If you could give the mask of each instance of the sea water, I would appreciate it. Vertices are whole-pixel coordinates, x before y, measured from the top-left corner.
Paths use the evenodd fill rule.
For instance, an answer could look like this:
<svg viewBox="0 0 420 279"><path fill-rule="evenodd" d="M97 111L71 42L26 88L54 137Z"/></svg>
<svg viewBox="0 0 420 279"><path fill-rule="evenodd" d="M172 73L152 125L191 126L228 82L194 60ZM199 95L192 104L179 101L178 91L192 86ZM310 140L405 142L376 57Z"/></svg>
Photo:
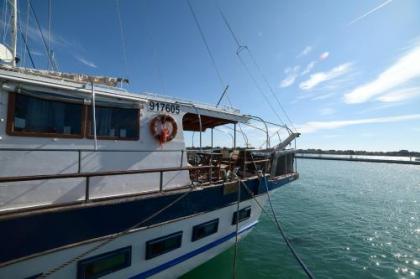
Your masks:
<svg viewBox="0 0 420 279"><path fill-rule="evenodd" d="M298 159L300 179L276 191L272 196L273 206L291 242L298 253L317 278L420 278L420 166L394 164ZM268 217L263 215L255 229L244 239L240 242L238 251L237 278L305 278L304 274L287 248L279 233ZM185 275L182 279L199 278L232 278L232 270L233 248L222 254Z"/></svg>

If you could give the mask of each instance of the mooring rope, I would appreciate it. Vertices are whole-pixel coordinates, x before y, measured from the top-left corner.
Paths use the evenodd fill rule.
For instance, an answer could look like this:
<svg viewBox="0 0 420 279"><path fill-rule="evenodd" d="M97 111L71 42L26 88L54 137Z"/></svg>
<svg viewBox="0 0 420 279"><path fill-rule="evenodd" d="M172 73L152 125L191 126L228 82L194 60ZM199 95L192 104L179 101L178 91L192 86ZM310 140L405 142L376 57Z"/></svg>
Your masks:
<svg viewBox="0 0 420 279"><path fill-rule="evenodd" d="M307 277L311 279L315 279L315 277L299 256L288 239L276 215L273 207L272 204L267 183L267 179L264 177L266 192L267 190L267 195L270 207L272 212L272 216L274 219L270 218L271 221L275 224L279 231L287 246L291 252L293 256L302 268L307 276ZM266 214L270 217L270 215L263 207L256 198L254 194L242 180L238 180L244 185L244 187L251 196L255 201L262 211L262 212ZM261 182L261 178L260 176L260 180Z"/></svg>
<svg viewBox="0 0 420 279"><path fill-rule="evenodd" d="M236 222L236 226L235 231L236 229L235 240L235 245L233 261L232 277L235 279L237 278L237 264L238 248L238 244L239 238L238 240L239 222L239 210L240 206L241 188L240 183L238 183L238 184L237 205L235 221Z"/></svg>
<svg viewBox="0 0 420 279"><path fill-rule="evenodd" d="M112 235L108 238L102 241L97 245L73 258L41 275L36 278L46 278L64 268L78 260L95 251L116 239L124 235L129 233L130 231L139 227L150 220L157 216L164 211L171 207L178 202L184 198L190 193L192 192L193 188L188 189L190 190L181 195L173 201L164 207L149 216L140 222L122 231Z"/></svg>

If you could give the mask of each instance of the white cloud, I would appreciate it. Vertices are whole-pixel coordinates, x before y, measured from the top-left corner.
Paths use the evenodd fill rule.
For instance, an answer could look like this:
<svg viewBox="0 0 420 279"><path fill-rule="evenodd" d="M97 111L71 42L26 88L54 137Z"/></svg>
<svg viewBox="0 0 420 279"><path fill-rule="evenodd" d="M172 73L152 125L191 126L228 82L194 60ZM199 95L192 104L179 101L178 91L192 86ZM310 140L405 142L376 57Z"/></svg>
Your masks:
<svg viewBox="0 0 420 279"><path fill-rule="evenodd" d="M338 66L326 72L318 72L314 74L310 75L309 79L300 83L299 86L301 90L306 90L304 91L310 90L314 88L318 85L324 82L334 79L343 75L347 73L351 70L352 63L346 63Z"/></svg>
<svg viewBox="0 0 420 279"><path fill-rule="evenodd" d="M420 114L410 114L408 115L392 116L376 118L359 119L353 120L329 121L321 122L320 121L308 122L304 124L297 127L298 131L302 133L314 133L320 130L330 130L350 126L357 125L370 124L387 123L408 121L415 120L420 120Z"/></svg>
<svg viewBox="0 0 420 279"><path fill-rule="evenodd" d="M293 68L288 68L284 71L286 75L286 77L281 81L280 86L280 87L284 87L283 88L291 86L295 81L299 74L300 66L296 66Z"/></svg>
<svg viewBox="0 0 420 279"><path fill-rule="evenodd" d="M313 61L311 62L307 65L305 69L301 74L301 76L305 75L311 72L315 65L316 65L316 61Z"/></svg>
<svg viewBox="0 0 420 279"><path fill-rule="evenodd" d="M76 59L83 64L89 67L93 68L97 68L97 65L93 62L87 60L79 56L75 56Z"/></svg>
<svg viewBox="0 0 420 279"><path fill-rule="evenodd" d="M327 59L329 57L330 53L326 51L326 52L321 53L320 58L321 61Z"/></svg>
<svg viewBox="0 0 420 279"><path fill-rule="evenodd" d="M373 13L384 7L392 2L392 0L387 0L378 6L370 10L366 13L354 19L350 22L348 23L348 27L349 26L363 19Z"/></svg>
<svg viewBox="0 0 420 279"><path fill-rule="evenodd" d="M324 108L320 110L320 114L324 116L331 115L336 113L336 110L332 108Z"/></svg>
<svg viewBox="0 0 420 279"><path fill-rule="evenodd" d="M383 72L374 80L368 83L358 87L349 93L345 94L344 99L346 103L352 104L365 102L375 96L383 94L392 89L416 78L420 77L420 46L418 46L401 57L398 61Z"/></svg>
<svg viewBox="0 0 420 279"><path fill-rule="evenodd" d="M409 88L403 89L396 91L391 92L377 98L377 100L381 101L386 103L399 102L405 101L413 98L420 97L420 87L416 87L412 88Z"/></svg>
<svg viewBox="0 0 420 279"><path fill-rule="evenodd" d="M297 58L308 55L312 50L312 47L310 46L306 46L300 53L297 57Z"/></svg>

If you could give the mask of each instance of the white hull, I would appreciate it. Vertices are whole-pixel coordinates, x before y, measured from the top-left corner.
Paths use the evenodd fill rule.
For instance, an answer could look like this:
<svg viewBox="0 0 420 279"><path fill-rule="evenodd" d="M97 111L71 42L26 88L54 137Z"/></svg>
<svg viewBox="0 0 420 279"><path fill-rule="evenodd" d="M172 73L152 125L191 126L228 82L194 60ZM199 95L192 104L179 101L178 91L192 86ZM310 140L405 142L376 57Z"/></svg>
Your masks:
<svg viewBox="0 0 420 279"><path fill-rule="evenodd" d="M124 247L132 246L131 259L131 266L107 275L101 278L177 278L226 250L235 243L236 225L232 225L232 217L237 208L237 203L217 210L188 217L183 219L136 230L118 238L86 256L83 259L98 255ZM58 249L54 252L44 254L6 266L0 269L0 278L25 278L49 271L90 249L98 245L99 241L64 249ZM170 234L182 230L182 247L148 260L145 259L146 241ZM257 223L261 210L253 199L241 202L240 209L251 206L251 217L239 223L239 237L243 239ZM194 242L191 241L193 226L219 218L219 226L217 232ZM53 274L47 278L77 278L77 269L78 261L75 261ZM266 200L266 195L258 196L259 202L263 205ZM118 218L118 216L111 216L108 218Z"/></svg>

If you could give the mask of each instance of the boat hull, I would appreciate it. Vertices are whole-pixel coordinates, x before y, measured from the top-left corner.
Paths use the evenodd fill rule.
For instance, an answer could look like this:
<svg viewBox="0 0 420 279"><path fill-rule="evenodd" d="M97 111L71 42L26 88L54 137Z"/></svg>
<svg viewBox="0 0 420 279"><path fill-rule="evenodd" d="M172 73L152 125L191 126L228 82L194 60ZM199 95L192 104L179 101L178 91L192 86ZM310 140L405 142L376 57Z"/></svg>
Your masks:
<svg viewBox="0 0 420 279"><path fill-rule="evenodd" d="M102 278L172 278L177 277L191 270L227 249L235 243L236 227L232 219L237 209L237 192L228 193L224 192L226 186L221 186L197 189L140 228L133 229L81 258L87 258L125 247L131 246L131 262L130 266L106 275ZM4 262L0 268L0 278L24 278L47 272L63 264L106 241L110 236L123 230L115 225L114 219L125 219L129 214L129 220L136 221L142 220L154 210L153 204L157 204L162 207L155 198L143 199L136 210L129 210L124 213L118 210L119 206L128 206L124 203L103 206L115 209L106 216L96 215L96 219L109 224L105 228L114 230L104 235L104 225L100 222L91 222L88 216L98 214L98 208L87 216L79 215L85 222L72 223L71 211L59 211L62 220L59 224L49 223L52 219L35 219L41 222L37 228L41 228L47 235L39 239L37 235L42 233L31 226L25 234L25 246L31 246L32 250L15 241L23 238L20 234L8 235L10 242L3 238L4 244L10 248L2 253L3 259L8 252L13 255L18 254L9 249L22 249L20 253L32 251L47 244L57 243L51 239L47 240L48 236L54 237L43 225L47 226L53 233L60 233L54 238L68 241L75 238L75 231L77 237L84 235L85 239L58 246L51 249L45 249ZM179 248L151 259L146 259L146 242L182 230L182 244ZM239 223L238 230L238 236L242 239L257 223L262 210L242 186L241 191L241 200L239 209L250 207L251 213L249 217ZM217 232L196 241L192 241L193 226L215 219L219 220ZM78 278L78 259L52 274L47 278ZM246 182L249 188L263 206L266 200L265 185L261 185L262 180L255 179ZM281 179L268 181L269 190L273 190L298 177L290 176ZM17 223L17 219L8 219L0 223L0 229L12 228L4 226L6 221ZM177 193L170 198L166 196L166 204L181 194ZM97 237L90 237L88 233L95 228ZM33 216L46 218L46 213ZM23 220L27 223L30 216L23 216ZM154 201L147 205L146 201ZM68 232L69 223L72 228ZM146 205L152 207L146 210ZM90 211L96 207L89 207ZM216 194L219 198L216 203Z"/></svg>

